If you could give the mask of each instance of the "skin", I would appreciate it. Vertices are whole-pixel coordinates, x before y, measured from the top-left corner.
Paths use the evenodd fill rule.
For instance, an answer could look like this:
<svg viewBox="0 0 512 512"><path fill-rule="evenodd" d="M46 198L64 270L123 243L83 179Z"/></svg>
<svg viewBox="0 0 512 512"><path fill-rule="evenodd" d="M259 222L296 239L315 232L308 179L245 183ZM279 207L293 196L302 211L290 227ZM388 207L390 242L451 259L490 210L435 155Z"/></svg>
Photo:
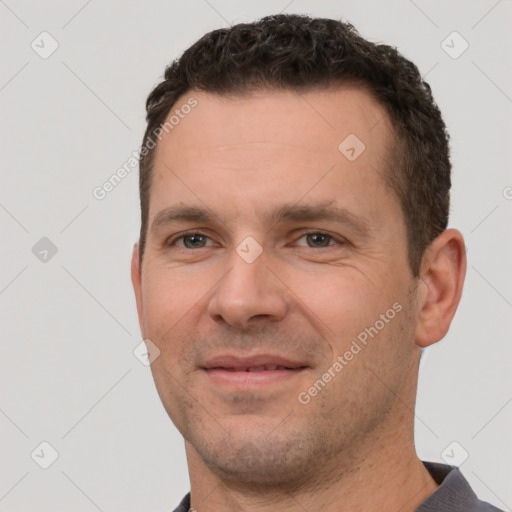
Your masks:
<svg viewBox="0 0 512 512"><path fill-rule="evenodd" d="M194 95L199 105L158 143L151 193L147 244L141 267L136 244L132 256L132 277L142 335L159 347L160 355L150 366L165 410L184 437L190 477L192 508L202 511L413 510L438 487L415 453L413 427L420 350L445 336L460 299L466 266L463 236L451 228L435 239L424 255L419 279L413 277L408 262L405 221L396 195L384 182L385 161L394 139L384 108L362 89L347 86L298 94L291 91L262 91L241 97L221 97L197 91L186 93L175 108ZM245 355L276 353L304 362L309 368L284 382L261 390L228 389L213 385L201 366L208 357L222 353ZM344 208L366 224L365 231L331 220L269 222L265 213L283 205L313 206L323 204ZM396 302L403 308L305 405L297 397L324 375L364 329L375 324ZM159 211L174 205L208 208L219 220L177 222L153 232L150 227ZM352 163L337 148L349 134L355 134L367 147ZM248 264L235 250L250 235L264 250L254 262ZM181 232L198 230L207 238L179 240ZM308 237L304 229L333 237Z"/></svg>

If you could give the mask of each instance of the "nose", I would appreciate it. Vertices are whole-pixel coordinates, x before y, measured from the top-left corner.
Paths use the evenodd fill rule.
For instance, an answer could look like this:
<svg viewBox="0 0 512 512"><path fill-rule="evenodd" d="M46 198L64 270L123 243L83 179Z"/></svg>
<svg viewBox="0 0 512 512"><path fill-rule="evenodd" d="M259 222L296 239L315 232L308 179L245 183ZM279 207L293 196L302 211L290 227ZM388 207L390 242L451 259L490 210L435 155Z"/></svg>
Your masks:
<svg viewBox="0 0 512 512"><path fill-rule="evenodd" d="M215 322L224 322L240 329L248 329L252 324L257 323L264 319L268 321L280 321L285 317L287 308L286 297L286 288L271 270L267 260L262 255L249 264L234 251L228 263L230 269L219 282L211 298L208 308L209 315Z"/></svg>

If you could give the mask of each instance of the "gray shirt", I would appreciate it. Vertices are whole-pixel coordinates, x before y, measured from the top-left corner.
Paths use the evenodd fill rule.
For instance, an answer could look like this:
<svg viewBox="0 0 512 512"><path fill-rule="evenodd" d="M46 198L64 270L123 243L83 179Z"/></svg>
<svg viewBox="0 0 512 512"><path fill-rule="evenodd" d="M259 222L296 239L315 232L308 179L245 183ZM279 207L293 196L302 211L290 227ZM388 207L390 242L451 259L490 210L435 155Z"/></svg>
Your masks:
<svg viewBox="0 0 512 512"><path fill-rule="evenodd" d="M504 512L488 503L479 500L458 468L442 464L423 461L423 463L433 478L439 486L416 510L416 512ZM173 512L188 512L190 507L190 492L183 499L180 504Z"/></svg>

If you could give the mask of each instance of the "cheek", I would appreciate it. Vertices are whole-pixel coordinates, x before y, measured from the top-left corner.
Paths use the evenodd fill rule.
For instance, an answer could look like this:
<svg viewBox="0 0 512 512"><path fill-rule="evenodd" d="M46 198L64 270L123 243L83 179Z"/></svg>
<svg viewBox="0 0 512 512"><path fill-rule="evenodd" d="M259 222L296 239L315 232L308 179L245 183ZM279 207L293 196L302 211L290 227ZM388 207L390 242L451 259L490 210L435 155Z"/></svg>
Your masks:
<svg viewBox="0 0 512 512"><path fill-rule="evenodd" d="M331 345L336 344L341 348L369 324L373 324L394 302L390 298L389 285L378 284L374 276L370 276L353 267L336 267L330 265L321 271L313 274L299 271L287 272L286 281L296 298L294 300L296 304L315 326L324 329Z"/></svg>
<svg viewBox="0 0 512 512"><path fill-rule="evenodd" d="M150 269L145 278L143 284L143 291L144 315L151 329L169 328L194 309L195 305L205 293L207 285L204 278L198 276L180 277L178 272L173 269L160 268Z"/></svg>
<svg viewBox="0 0 512 512"><path fill-rule="evenodd" d="M170 273L154 273L146 277L143 289L143 319L146 337L150 339L160 350L160 356L152 365L152 369L155 374L160 374L163 367L175 372L180 370L177 362L181 356L187 341L197 322L195 316L199 306L197 303L201 295L198 292L199 283L194 281L180 282L170 278Z"/></svg>

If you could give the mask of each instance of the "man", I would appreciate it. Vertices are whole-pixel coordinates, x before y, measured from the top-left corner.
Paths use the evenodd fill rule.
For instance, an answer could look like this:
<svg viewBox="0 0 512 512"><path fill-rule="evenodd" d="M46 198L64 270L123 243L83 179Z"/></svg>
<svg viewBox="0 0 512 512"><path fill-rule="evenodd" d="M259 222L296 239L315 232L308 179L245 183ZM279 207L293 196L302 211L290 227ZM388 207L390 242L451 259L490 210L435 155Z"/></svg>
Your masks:
<svg viewBox="0 0 512 512"><path fill-rule="evenodd" d="M192 490L175 511L356 511L489 511L498 509L477 499L458 468L420 461L414 448L414 408L421 349L444 338L459 303L466 267L463 236L457 230L447 229L450 181L448 137L442 117L416 67L391 47L367 42L347 23L295 15L278 15L206 34L166 69L165 78L147 98L147 128L141 151L140 184L142 218L140 239L132 254L132 276L141 330L148 347L155 384L167 413L184 437Z"/></svg>

